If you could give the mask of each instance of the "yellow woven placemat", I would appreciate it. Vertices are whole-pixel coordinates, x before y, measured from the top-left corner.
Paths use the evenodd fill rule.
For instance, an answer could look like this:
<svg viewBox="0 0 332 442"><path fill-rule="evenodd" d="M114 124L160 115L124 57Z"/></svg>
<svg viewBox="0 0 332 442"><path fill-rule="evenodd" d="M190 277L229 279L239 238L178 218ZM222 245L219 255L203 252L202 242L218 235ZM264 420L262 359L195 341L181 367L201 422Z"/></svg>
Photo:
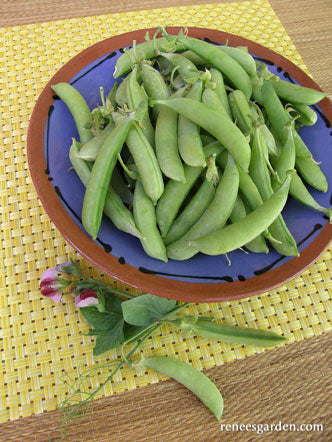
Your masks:
<svg viewBox="0 0 332 442"><path fill-rule="evenodd" d="M89 327L75 309L72 298L68 297L64 303L57 305L41 296L38 286L41 274L46 269L71 258L79 260L83 269L89 274L107 281L124 290L124 285L103 276L78 255L53 226L38 200L28 170L26 154L26 135L29 118L36 100L46 83L61 66L84 48L107 37L136 29L165 25L199 26L231 32L253 40L283 54L305 70L305 66L285 30L266 0L235 3L199 5L91 17L0 29L0 85L2 125L0 150L2 226L0 310L1 355L0 360L0 422L54 409L65 396L67 388L60 379L64 372L75 374L77 366L93 367L96 363L92 355L93 342L90 338L79 334L88 332ZM266 295L229 303L193 305L190 312L209 315L228 323L266 328L270 326L276 332L285 334L291 343L331 330L332 263L330 250L312 267L290 283ZM170 326L164 326L159 334L150 338L144 345L146 355L177 355L200 369L208 368L263 351L254 347L232 346L194 337L186 338ZM105 387L101 395L107 395L158 381L159 377L154 372L139 376L133 369L125 368L118 373L113 384ZM99 362L112 360L118 356L117 351L112 351L98 358ZM105 379L106 373L96 373L93 382L96 387Z"/></svg>

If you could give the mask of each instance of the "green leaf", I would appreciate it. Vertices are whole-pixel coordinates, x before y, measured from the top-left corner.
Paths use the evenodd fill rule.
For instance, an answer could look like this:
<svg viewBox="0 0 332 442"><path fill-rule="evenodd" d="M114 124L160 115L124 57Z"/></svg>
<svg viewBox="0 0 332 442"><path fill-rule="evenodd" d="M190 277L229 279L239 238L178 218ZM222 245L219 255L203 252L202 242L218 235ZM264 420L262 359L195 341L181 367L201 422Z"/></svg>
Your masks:
<svg viewBox="0 0 332 442"><path fill-rule="evenodd" d="M131 299L122 303L123 317L127 323L138 326L147 326L152 324L162 318L176 307L178 301L169 300L149 294L145 294L136 298Z"/></svg>
<svg viewBox="0 0 332 442"><path fill-rule="evenodd" d="M105 296L105 310L108 312L113 312L118 314L122 316L122 310L121 305L123 301L119 297L115 295L110 292L104 292Z"/></svg>
<svg viewBox="0 0 332 442"><path fill-rule="evenodd" d="M145 330L148 328L144 326L136 326L126 323L124 325L124 333L125 341L127 341L130 339L131 339L136 336L144 330Z"/></svg>
<svg viewBox="0 0 332 442"><path fill-rule="evenodd" d="M96 329L101 330L107 330L113 328L122 317L120 314L112 312L101 312L94 306L88 306L86 307L81 307L80 310L82 314L86 320L90 325Z"/></svg>
<svg viewBox="0 0 332 442"><path fill-rule="evenodd" d="M124 327L124 320L120 319L111 329L107 330L93 330L97 336L96 342L93 351L93 356L97 356L116 347L121 344L124 340L123 325Z"/></svg>

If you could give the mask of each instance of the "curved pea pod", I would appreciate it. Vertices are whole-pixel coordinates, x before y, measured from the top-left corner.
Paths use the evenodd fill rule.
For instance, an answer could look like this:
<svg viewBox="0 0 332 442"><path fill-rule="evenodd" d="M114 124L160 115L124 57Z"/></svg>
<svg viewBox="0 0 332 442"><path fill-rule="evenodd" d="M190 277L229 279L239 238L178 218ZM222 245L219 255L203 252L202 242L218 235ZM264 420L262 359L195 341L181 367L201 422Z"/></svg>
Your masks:
<svg viewBox="0 0 332 442"><path fill-rule="evenodd" d="M251 241L245 244L245 247L250 251L254 253L268 253L269 249L262 234L258 236ZM247 211L245 205L242 200L239 194L236 199L232 213L230 215L230 221L233 223L239 221L247 216Z"/></svg>
<svg viewBox="0 0 332 442"><path fill-rule="evenodd" d="M178 40L186 46L186 48L191 50L204 59L210 64L218 69L229 78L229 79L236 88L242 90L247 98L249 100L252 92L252 86L250 78L246 72L239 63L226 53L220 50L219 47L197 39L185 36L179 36Z"/></svg>
<svg viewBox="0 0 332 442"><path fill-rule="evenodd" d="M66 104L72 115L79 134L80 142L83 144L90 140L94 136L91 130L85 127L91 122L91 116L89 108L86 102L81 94L74 87L67 83L62 82L51 86L51 87L58 97Z"/></svg>
<svg viewBox="0 0 332 442"><path fill-rule="evenodd" d="M118 83L116 82L115 81L110 91L107 96L108 99L112 105L115 110L117 106L116 98L115 100L116 92L118 87Z"/></svg>
<svg viewBox="0 0 332 442"><path fill-rule="evenodd" d="M162 76L159 71L146 63L141 63L140 68L141 66L141 73L145 90L146 90L148 96L153 99L163 99L168 98L170 94L167 86ZM156 106L153 111L154 116L156 120L160 110L160 106Z"/></svg>
<svg viewBox="0 0 332 442"><path fill-rule="evenodd" d="M263 330L251 328L235 326L231 326L226 324L220 324L198 317L196 321L194 322L192 317L184 317L170 322L174 324L187 333L204 337L211 340L233 344L250 345L266 348L273 347L286 341L286 338L268 330Z"/></svg>
<svg viewBox="0 0 332 442"><path fill-rule="evenodd" d="M187 98L170 98L165 100L153 100L151 104L160 104L170 108L194 122L203 128L217 139L230 153L239 166L245 171L247 171L249 166L251 150L247 140L238 127L228 118L222 116L218 111L203 103Z"/></svg>
<svg viewBox="0 0 332 442"><path fill-rule="evenodd" d="M104 209L104 213L108 216L116 227L120 230L140 238L140 234L136 227L133 217L130 211L126 208L121 199L111 186L110 186L106 194ZM91 172L91 165L85 161L79 158L78 154L79 150L77 142L74 140L69 152L69 158L74 169L84 186L87 186Z"/></svg>
<svg viewBox="0 0 332 442"><path fill-rule="evenodd" d="M318 118L317 114L313 109L306 105L293 103L292 106L296 111L298 113L299 117L297 121L302 124L307 126L311 126L315 124L316 123Z"/></svg>
<svg viewBox="0 0 332 442"><path fill-rule="evenodd" d="M182 56L186 57L189 60L197 66L199 66L204 67L209 65L208 62L201 57L199 56L195 53L189 50L182 52Z"/></svg>
<svg viewBox="0 0 332 442"><path fill-rule="evenodd" d="M194 167L186 165L184 167L185 178L186 178L184 183L170 179L165 186L165 191L158 202L156 210L157 222L160 230L163 237L166 237L171 226L176 217L179 210L186 197L196 182L203 171L203 167ZM219 142L214 142L209 145L204 147L204 152L207 158L213 155L219 155L224 149Z"/></svg>
<svg viewBox="0 0 332 442"><path fill-rule="evenodd" d="M123 177L120 173L118 168L116 166L113 170L111 181L110 183L115 192L116 192L124 203L130 206L132 205L133 201L133 194L130 189L127 183Z"/></svg>
<svg viewBox="0 0 332 442"><path fill-rule="evenodd" d="M169 108L163 107L159 113L156 123L155 134L156 153L159 165L164 175L176 181L185 182L185 178L183 165L179 155L178 140L178 114Z"/></svg>
<svg viewBox="0 0 332 442"><path fill-rule="evenodd" d="M180 113L178 120L178 144L179 152L184 162L189 165L194 167L198 167L200 166L205 167L206 163L202 142L200 135L200 129L198 124L187 118L187 117ZM202 97L202 90L203 86L202 81L198 81L192 88L187 95L187 99L196 100L194 101L200 102Z"/></svg>
<svg viewBox="0 0 332 442"><path fill-rule="evenodd" d="M146 194L150 197L153 202L156 203L164 191L164 184L158 161L154 151L148 140L139 126L135 121L127 134L126 143L135 163L141 181ZM116 114L113 114L116 124L121 121L123 117Z"/></svg>
<svg viewBox="0 0 332 442"><path fill-rule="evenodd" d="M229 103L233 119L244 135L248 135L252 127L253 119L253 114L248 102L245 96L241 90L235 90L230 92L228 96Z"/></svg>
<svg viewBox="0 0 332 442"><path fill-rule="evenodd" d="M175 49L179 51L185 49L184 46L179 43L175 46L175 44L168 41L165 37L161 37L146 41L137 45L135 44L133 48L127 50L117 59L113 76L117 78L123 75L131 70L134 65L144 60L148 60L155 57L160 51L166 52Z"/></svg>
<svg viewBox="0 0 332 442"><path fill-rule="evenodd" d="M311 105L315 104L321 100L326 97L326 94L320 91L310 88L305 87L283 80L276 76L269 79L278 96L287 102L303 104L307 105Z"/></svg>
<svg viewBox="0 0 332 442"><path fill-rule="evenodd" d="M296 168L307 183L316 189L322 192L327 192L328 188L328 183L324 174L317 163L311 158L302 158L296 157Z"/></svg>
<svg viewBox="0 0 332 442"><path fill-rule="evenodd" d="M146 367L151 368L172 378L183 385L195 394L210 410L218 420L221 420L223 409L223 400L219 391L213 382L205 375L190 365L178 360L169 357L159 356L155 356L141 360L141 364Z"/></svg>
<svg viewBox="0 0 332 442"><path fill-rule="evenodd" d="M290 117L288 113L284 108L275 90L270 81L264 80L262 88L262 96L264 108L268 116L270 123L281 142L284 143L287 138L287 127L290 120ZM296 132L293 128L294 135L294 139L296 150L296 156L303 158L312 158L312 154L301 138Z"/></svg>
<svg viewBox="0 0 332 442"><path fill-rule="evenodd" d="M81 149L78 152L78 157L84 160L89 161L94 161L96 158L102 146L110 132L114 129L115 126L113 122L110 122L105 128L105 129L101 131L94 137L82 145Z"/></svg>
<svg viewBox="0 0 332 442"><path fill-rule="evenodd" d="M142 184L138 181L136 181L133 204L133 210L135 222L142 235L140 239L142 245L146 253L153 258L167 262L166 249L157 227L156 221L155 208L151 200L144 191Z"/></svg>
<svg viewBox="0 0 332 442"><path fill-rule="evenodd" d="M134 67L133 71L128 75L126 83L126 91L128 102L129 108L134 110L138 108L138 107L142 101L147 101L147 97L145 92L142 86L138 83L137 78L137 69L138 68ZM146 112L143 117L140 126L144 134L148 140L153 148L155 144L155 136L154 129L150 120L149 114L150 113Z"/></svg>
<svg viewBox="0 0 332 442"><path fill-rule="evenodd" d="M229 117L229 116L226 110L215 91L209 88L205 88L202 94L202 102L207 105L213 108L217 111L221 113L225 118Z"/></svg>
<svg viewBox="0 0 332 442"><path fill-rule="evenodd" d="M201 73L196 67L194 63L184 56L180 54L174 53L160 53L160 56L165 58L170 61L173 67L177 67L179 74L185 83L191 84L195 84L199 79Z"/></svg>
<svg viewBox="0 0 332 442"><path fill-rule="evenodd" d="M93 165L90 177L86 187L86 191L84 196L82 212L82 223L84 227L93 239L96 239L100 226L108 188L114 168L133 121L133 116L128 117L108 135Z"/></svg>
<svg viewBox="0 0 332 442"><path fill-rule="evenodd" d="M273 191L270 176L265 161L261 146L258 129L256 128L253 135L252 150L252 157L250 167L250 175L255 183L263 199L266 200L273 195ZM296 243L285 223L281 214L279 214L269 227L269 231L274 239L273 246L277 251L279 253L285 256L298 256L299 254ZM286 171L294 169L295 159L295 148L292 135L292 130L289 128L289 137L284 147L283 152L287 163L286 167ZM285 174L283 174L282 179L285 180ZM279 163L284 159L279 159Z"/></svg>
<svg viewBox="0 0 332 442"><path fill-rule="evenodd" d="M119 85L116 90L114 95L115 103L116 101L117 105L122 106L125 104L129 105L128 104L127 86L128 78L129 77L125 77Z"/></svg>
<svg viewBox="0 0 332 442"><path fill-rule="evenodd" d="M225 52L241 65L243 69L247 72L248 75L252 77L256 75L256 63L254 59L248 52L245 48L234 47L226 45L222 45L224 46L218 46L218 48L224 52Z"/></svg>
<svg viewBox="0 0 332 442"><path fill-rule="evenodd" d="M210 70L211 77L211 81L216 85L215 89L214 89L225 109L230 118L232 118L231 111L230 109L226 91L223 77L221 73L218 69L212 68Z"/></svg>
<svg viewBox="0 0 332 442"><path fill-rule="evenodd" d="M183 260L188 259L197 254L197 250L190 245L190 241L205 235L215 230L222 228L226 223L233 209L238 192L239 182L239 175L237 167L231 155L229 153L226 167L218 185L213 199L205 211L199 219L184 236L167 246L167 256L172 259L177 260Z"/></svg>
<svg viewBox="0 0 332 442"><path fill-rule="evenodd" d="M196 239L190 241L190 246L203 253L210 255L214 255L225 254L244 246L247 242L252 240L267 229L280 213L285 205L287 200L290 182L290 173L287 178L277 192L276 192L260 206L241 220L236 223L232 224Z"/></svg>
<svg viewBox="0 0 332 442"><path fill-rule="evenodd" d="M187 205L173 223L164 241L166 245L170 244L180 238L195 224L205 211L209 205L213 198L215 193L215 185L205 177L203 182L197 191L193 196Z"/></svg>

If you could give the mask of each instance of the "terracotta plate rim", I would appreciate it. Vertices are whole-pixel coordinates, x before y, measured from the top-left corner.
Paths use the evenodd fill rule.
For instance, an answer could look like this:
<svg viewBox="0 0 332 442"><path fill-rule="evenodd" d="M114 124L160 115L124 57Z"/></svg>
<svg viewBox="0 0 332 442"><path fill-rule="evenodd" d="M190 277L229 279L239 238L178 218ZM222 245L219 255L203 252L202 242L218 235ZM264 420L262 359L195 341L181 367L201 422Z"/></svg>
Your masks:
<svg viewBox="0 0 332 442"><path fill-rule="evenodd" d="M293 258L284 264L263 274L240 281L217 283L201 283L185 282L161 277L156 275L143 273L136 268L128 264L120 264L117 258L106 252L99 246L70 218L45 173L46 167L44 156L44 131L49 107L53 104L53 92L50 85L63 81L67 82L78 72L97 59L108 54L117 49L128 46L135 40L139 43L143 41L147 30L152 36L156 28L138 30L114 36L90 46L68 61L49 81L38 98L31 116L27 135L28 164L34 186L45 210L56 227L67 241L83 256L91 263L110 276L139 290L167 298L181 301L198 302L218 302L239 299L267 292L288 282L304 271L308 267L316 261L327 248L332 238L332 225L327 223L316 237L301 253L299 257ZM190 36L201 38L207 38L214 42L225 43L227 39L230 45L239 46L248 46L250 52L261 58L272 61L286 71L302 85L320 90L322 89L304 72L289 60L277 53L254 42L238 36L220 31L202 28L190 27L188 31ZM332 122L332 105L328 99L324 98L319 104L328 119ZM169 33L176 33L182 28L178 27L168 27Z"/></svg>

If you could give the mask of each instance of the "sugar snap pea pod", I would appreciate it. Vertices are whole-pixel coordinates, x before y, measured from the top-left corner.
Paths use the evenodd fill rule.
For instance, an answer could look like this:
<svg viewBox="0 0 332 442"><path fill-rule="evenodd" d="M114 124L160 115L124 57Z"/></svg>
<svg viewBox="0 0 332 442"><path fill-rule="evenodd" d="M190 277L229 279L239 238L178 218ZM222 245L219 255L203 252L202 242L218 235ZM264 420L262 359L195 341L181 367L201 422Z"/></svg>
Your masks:
<svg viewBox="0 0 332 442"><path fill-rule="evenodd" d="M279 98L270 81L264 80L262 88L262 96L264 108L267 114L272 127L273 127L281 142L284 143L287 138L287 125L290 119L288 112L284 108ZM294 131L294 139L296 150L296 156L303 158L313 158L309 150L299 135Z"/></svg>
<svg viewBox="0 0 332 442"><path fill-rule="evenodd" d="M216 138L230 153L239 166L245 171L247 171L250 161L250 147L245 137L237 126L228 118L223 117L221 114L211 107L197 101L186 98L172 98L164 100L153 100L151 104L161 104L170 108L178 112L202 127Z"/></svg>
<svg viewBox="0 0 332 442"><path fill-rule="evenodd" d="M225 254L244 246L247 242L252 240L268 228L281 212L287 200L290 182L290 173L279 189L268 199L260 206L252 212L245 218L237 222L193 240L189 243L192 248L209 255L214 255Z"/></svg>
<svg viewBox="0 0 332 442"><path fill-rule="evenodd" d="M120 173L118 167L116 166L113 170L111 181L110 180L111 185L114 190L119 196L124 203L131 206L133 202L133 194L130 189L127 183L123 177Z"/></svg>
<svg viewBox="0 0 332 442"><path fill-rule="evenodd" d="M128 117L108 135L93 165L90 177L86 187L86 191L84 196L82 212L82 222L85 229L93 239L96 239L100 226L107 192L111 177L119 154L127 137L128 133L133 122L133 115Z"/></svg>
<svg viewBox="0 0 332 442"><path fill-rule="evenodd" d="M221 45L223 46L218 46L219 49L226 53L239 63L249 76L254 77L256 74L256 63L254 59L248 52L248 51L243 48L229 46L227 45Z"/></svg>
<svg viewBox="0 0 332 442"><path fill-rule="evenodd" d="M180 54L174 53L163 53L163 52L159 55L170 61L173 66L178 68L179 74L184 81L189 84L195 84L199 79L201 72L197 68L194 63L193 63L187 58Z"/></svg>
<svg viewBox="0 0 332 442"><path fill-rule="evenodd" d="M266 348L278 345L287 340L288 339L284 337L268 330L263 330L245 327L232 326L225 324L220 324L210 321L206 321L206 318L202 317L195 318L183 316L172 321L171 322L188 334L201 336L215 341L226 342L231 344L250 345Z"/></svg>
<svg viewBox="0 0 332 442"><path fill-rule="evenodd" d="M221 73L218 69L212 68L210 70L211 77L211 81L216 85L215 89L214 89L219 98L228 114L231 119L232 117L231 111L230 109L226 91L223 77Z"/></svg>
<svg viewBox="0 0 332 442"><path fill-rule="evenodd" d="M249 76L239 63L226 53L220 50L219 47L197 39L185 36L178 36L178 40L186 46L186 48L194 52L215 67L225 74L235 87L242 90L247 98L248 99L250 98L252 91L252 85Z"/></svg>
<svg viewBox="0 0 332 442"><path fill-rule="evenodd" d="M208 62L206 60L199 56L195 53L189 50L182 52L182 56L186 57L189 60L197 66L202 66L200 67L208 66Z"/></svg>
<svg viewBox="0 0 332 442"><path fill-rule="evenodd" d="M121 106L124 104L128 104L127 87L128 77L125 77L119 85L116 90L115 95L115 100L118 105Z"/></svg>
<svg viewBox="0 0 332 442"><path fill-rule="evenodd" d="M137 229L131 212L126 208L121 199L111 186L110 186L106 194L104 209L104 213L108 216L116 227L120 230L137 237L141 237ZM78 154L79 150L77 142L74 140L69 152L69 157L74 169L84 186L87 186L91 172L91 164L79 158Z"/></svg>
<svg viewBox="0 0 332 442"><path fill-rule="evenodd" d="M173 223L164 241L166 245L167 245L175 241L184 235L198 220L205 211L209 205L213 198L215 193L215 185L210 181L205 178L203 182L200 186L196 193L192 197L188 204Z"/></svg>
<svg viewBox="0 0 332 442"><path fill-rule="evenodd" d="M148 60L155 57L157 53L161 51L166 52L173 49L180 51L185 49L183 45L177 43L176 47L174 43L167 41L166 37L160 37L162 38L157 38L135 45L130 49L126 51L117 59L113 76L117 78L123 75L131 70L134 64L136 64L144 60Z"/></svg>
<svg viewBox="0 0 332 442"><path fill-rule="evenodd" d="M89 108L87 104L81 94L74 87L67 83L62 82L51 86L51 87L58 97L66 104L72 115L79 135L80 141L83 144L90 140L93 136L92 130L85 128L91 120L91 116Z"/></svg>
<svg viewBox="0 0 332 442"><path fill-rule="evenodd" d="M178 114L169 108L163 107L160 111L156 122L155 135L156 155L161 169L164 175L176 181L185 182L185 177L183 165L179 155L178 140Z"/></svg>
<svg viewBox="0 0 332 442"><path fill-rule="evenodd" d="M231 155L228 152L228 160L223 174L218 185L213 199L206 210L195 224L190 229L186 234L176 241L167 246L167 256L172 259L177 260L183 260L188 259L197 254L197 250L190 246L190 241L205 235L215 230L222 228L226 223L233 209L238 192L239 182L239 176L238 169Z"/></svg>
<svg viewBox="0 0 332 442"><path fill-rule="evenodd" d="M209 88L205 88L202 94L202 102L207 105L213 108L222 114L224 117L229 118L229 116L226 110L215 91Z"/></svg>
<svg viewBox="0 0 332 442"><path fill-rule="evenodd" d="M252 153L250 167L250 175L255 183L264 201L271 197L273 194L273 190L270 177L261 147L260 139L257 127L254 131L252 145ZM273 246L277 251L279 253L285 256L299 256L296 243L285 223L281 214L279 214L269 227L269 231L273 237L273 238L279 242L273 242ZM292 130L289 128L289 139L286 143L285 146L288 163L289 170L293 170L295 162L295 148L292 135ZM292 150L292 154L288 154L290 150ZM283 174L283 182L285 178Z"/></svg>
<svg viewBox="0 0 332 442"><path fill-rule="evenodd" d="M115 100L116 92L118 87L118 83L116 82L115 81L107 97L108 99L111 103L114 109L116 109L117 105L116 98Z"/></svg>
<svg viewBox="0 0 332 442"><path fill-rule="evenodd" d="M284 100L291 103L296 103L308 105L312 105L315 104L321 100L326 96L323 92L310 88L305 87L283 80L276 76L272 76L269 80L270 81L278 96Z"/></svg>
<svg viewBox="0 0 332 442"><path fill-rule="evenodd" d="M315 124L316 123L318 118L317 114L313 109L306 105L300 104L292 104L292 105L299 115L298 122L303 124L307 126L311 126Z"/></svg>
<svg viewBox="0 0 332 442"><path fill-rule="evenodd" d="M82 145L82 146L78 153L78 157L87 161L94 161L97 156L99 151L110 132L114 129L115 125L112 121L106 126L104 130L100 131L97 135Z"/></svg>
<svg viewBox="0 0 332 442"><path fill-rule="evenodd" d="M126 89L128 101L129 108L134 110L138 108L143 99L147 101L147 97L144 90L139 84L137 80L137 69L135 66L132 71L127 77L127 89ZM155 144L155 138L154 129L152 125L150 119L149 114L150 113L146 112L142 119L141 126L142 131L153 148Z"/></svg>
<svg viewBox="0 0 332 442"><path fill-rule="evenodd" d="M327 192L328 188L328 183L324 174L317 163L311 158L302 158L296 157L296 167L298 171L307 183L316 189L322 192Z"/></svg>
<svg viewBox="0 0 332 442"><path fill-rule="evenodd" d="M206 163L202 142L200 136L200 129L198 124L187 118L187 117L180 113L178 120L178 146L180 154L184 162L189 165L194 167L198 167L200 166L205 167ZM202 81L198 81L192 88L187 95L187 98L199 102L201 101L203 85Z"/></svg>
<svg viewBox="0 0 332 442"><path fill-rule="evenodd" d="M233 119L244 135L248 135L252 127L253 119L253 114L248 102L244 94L241 90L235 90L230 92L228 96L229 103Z"/></svg>
<svg viewBox="0 0 332 442"><path fill-rule="evenodd" d="M201 134L201 138L203 145L204 146L205 146L212 143L216 141L215 138L212 137L206 134Z"/></svg>
<svg viewBox="0 0 332 442"><path fill-rule="evenodd" d="M254 253L268 253L269 249L262 234L257 237L250 242L245 244L245 247L250 251ZM230 216L230 222L234 223L246 217L247 213L245 206L240 196L237 195L233 210Z"/></svg>
<svg viewBox="0 0 332 442"><path fill-rule="evenodd" d="M213 382L205 375L190 365L179 360L163 356L156 356L141 360L141 364L146 367L151 368L172 378L183 385L195 394L210 410L219 421L221 420L223 409L223 400L219 391Z"/></svg>
<svg viewBox="0 0 332 442"><path fill-rule="evenodd" d="M135 189L134 193L133 210L135 222L142 235L140 239L142 245L146 253L153 258L167 262L166 249L157 227L156 221L155 208L150 198L146 194L140 181L136 181Z"/></svg>
<svg viewBox="0 0 332 442"><path fill-rule="evenodd" d="M143 81L144 87L149 97L153 99L164 99L169 97L169 90L162 76L159 71L146 63L141 63L141 73ZM153 112L154 112L155 119L160 112L160 106L156 106Z"/></svg>
<svg viewBox="0 0 332 442"><path fill-rule="evenodd" d="M158 202L156 210L157 222L160 230L163 237L166 237L171 226L176 217L179 210L186 197L203 171L203 167L195 167L184 165L184 171L186 179L184 183L170 179L167 183L163 194ZM214 154L218 155L223 151L223 147L217 142L203 148L206 158Z"/></svg>

